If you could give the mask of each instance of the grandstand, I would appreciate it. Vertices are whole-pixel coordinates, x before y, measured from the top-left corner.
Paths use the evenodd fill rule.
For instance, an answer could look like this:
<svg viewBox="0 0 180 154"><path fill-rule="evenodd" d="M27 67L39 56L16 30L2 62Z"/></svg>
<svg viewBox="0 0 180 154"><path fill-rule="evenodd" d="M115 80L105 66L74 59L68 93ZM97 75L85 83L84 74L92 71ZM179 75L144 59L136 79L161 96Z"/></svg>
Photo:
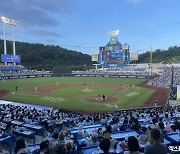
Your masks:
<svg viewBox="0 0 180 154"><path fill-rule="evenodd" d="M142 152L146 149L146 142L152 142L149 137L149 129L158 128L161 130L162 136L161 142L168 146L172 145L177 146L179 145L179 136L178 131L180 127L179 118L179 107L157 107L145 109L141 109L125 110L102 114L95 114L87 115L63 111L60 109L53 110L45 109L37 109L33 107L22 106L18 106L11 104L0 104L1 112L0 117L1 121L0 125L1 131L0 145L3 152L10 151L10 154L13 150L18 153L23 150L26 153L39 153L45 151L51 153L94 153L92 152L102 153L101 148L99 150L98 146L103 138L107 138L111 143L117 146L110 146L109 151L113 153L123 153L128 150L124 140L131 136L135 136L139 142L139 146L138 150ZM23 137L22 142L26 139L26 144L22 145L19 145L20 136ZM46 143L44 147L44 143Z"/></svg>

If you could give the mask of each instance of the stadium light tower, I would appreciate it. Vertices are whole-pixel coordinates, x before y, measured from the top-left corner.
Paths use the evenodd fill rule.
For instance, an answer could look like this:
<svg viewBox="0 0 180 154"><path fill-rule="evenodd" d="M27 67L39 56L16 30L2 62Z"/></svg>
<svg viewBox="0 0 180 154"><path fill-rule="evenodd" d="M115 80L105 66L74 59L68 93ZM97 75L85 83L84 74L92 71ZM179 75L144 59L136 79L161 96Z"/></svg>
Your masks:
<svg viewBox="0 0 180 154"><path fill-rule="evenodd" d="M19 25L18 24L18 21L13 20L5 17L3 16L1 16L1 22L5 23L4 24L4 54L7 54L6 43L6 24L9 24L13 26L13 55L16 55L15 44L15 26ZM7 65L7 62L5 62L5 65ZM16 65L16 63L13 64Z"/></svg>
<svg viewBox="0 0 180 154"><path fill-rule="evenodd" d="M1 22L5 23L4 24L4 54L7 54L6 43L6 24L8 21L8 19L2 16L1 18ZM4 64L7 65L7 63Z"/></svg>
<svg viewBox="0 0 180 154"><path fill-rule="evenodd" d="M15 26L19 25L18 24L18 22L14 20L11 20L11 25L13 25L13 55L16 55L15 42ZM16 65L16 63L13 64Z"/></svg>

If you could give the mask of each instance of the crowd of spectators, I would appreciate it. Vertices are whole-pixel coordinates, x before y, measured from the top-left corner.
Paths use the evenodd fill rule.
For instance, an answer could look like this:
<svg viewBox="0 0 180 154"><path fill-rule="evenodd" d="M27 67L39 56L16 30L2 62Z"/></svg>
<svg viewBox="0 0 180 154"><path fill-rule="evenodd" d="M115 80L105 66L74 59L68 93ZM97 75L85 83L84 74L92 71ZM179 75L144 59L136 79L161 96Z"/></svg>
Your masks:
<svg viewBox="0 0 180 154"><path fill-rule="evenodd" d="M48 71L42 70L43 71L31 70L27 70L23 71L0 71L0 77L16 76L23 76L34 75L38 75L47 74L45 75L52 74Z"/></svg>
<svg viewBox="0 0 180 154"><path fill-rule="evenodd" d="M17 129L17 126L12 125L10 121L16 120L21 121L32 124L42 126L45 128L45 137L41 140L39 149L35 152L46 154L63 154L67 153L71 154L76 153L80 153L83 146L91 146L95 144L99 144L99 150L94 152L94 154L101 153L105 153L112 152L116 153L119 146L123 147L125 150L124 154L139 153L140 148L140 144L145 144L144 154L152 154L167 153L167 147L164 143L163 136L167 133L173 132L177 132L180 128L180 106L170 107L172 106L164 107L143 109L125 110L102 114L98 113L90 114L87 115L78 113L61 111L61 109L51 110L39 110L31 107L10 105L11 104L0 104L0 126L4 126L7 128L0 132L2 133L6 133L11 136L13 130ZM118 132L127 131L127 129L133 130L137 132L142 135L130 137L120 142L110 136L112 132ZM14 149L14 154L25 153L30 153L24 139L22 138L17 138L16 143ZM72 135L71 131L74 127L78 127L78 135L81 135L83 139L81 143L77 145L77 135L76 137ZM95 124L99 124L103 127L97 129L95 128L90 131L86 131L82 126L89 125L93 125Z"/></svg>
<svg viewBox="0 0 180 154"><path fill-rule="evenodd" d="M114 71L107 69L109 70L92 70L80 71L76 71L72 72L72 74L77 75L93 75L110 76L137 76L142 77L149 76L149 72L145 71L132 71L114 70ZM162 71L160 75L156 74L158 73L153 73L153 78L149 80L147 84L153 86L164 88L170 88L172 84L172 68L170 67L162 67L161 70ZM180 67L174 67L173 70L173 86L175 86L180 85Z"/></svg>
<svg viewBox="0 0 180 154"><path fill-rule="evenodd" d="M28 76L33 75L38 76L36 75L48 74L46 75L52 74L48 71L44 70L39 71L35 70L29 70L23 66L21 65L14 65L16 66L10 65L1 65L0 63L0 77L10 77L11 75L11 77L15 76L13 77L20 76Z"/></svg>
<svg viewBox="0 0 180 154"><path fill-rule="evenodd" d="M164 70L164 71L162 75L159 76L148 81L148 85L150 85L158 87L166 88L170 88L172 84L172 71L173 73L173 86L175 86L180 85L180 67L175 67L171 68L172 67L166 67L162 69Z"/></svg>
<svg viewBox="0 0 180 154"><path fill-rule="evenodd" d="M138 71L140 70L134 71L136 70L132 71L127 71L127 70L125 71L121 70L123 71L117 70L112 71L114 70L87 70L85 71L73 71L72 74L77 75L99 75L108 76L112 75L127 76L148 76L149 74L149 72L145 71ZM153 74L153 75L157 75L155 74L157 73Z"/></svg>

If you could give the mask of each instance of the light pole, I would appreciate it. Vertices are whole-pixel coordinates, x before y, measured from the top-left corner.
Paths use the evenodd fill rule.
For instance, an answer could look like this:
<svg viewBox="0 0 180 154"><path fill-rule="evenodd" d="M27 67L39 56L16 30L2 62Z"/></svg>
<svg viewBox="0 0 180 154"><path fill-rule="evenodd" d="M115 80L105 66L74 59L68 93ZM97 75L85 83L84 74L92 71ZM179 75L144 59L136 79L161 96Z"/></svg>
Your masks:
<svg viewBox="0 0 180 154"><path fill-rule="evenodd" d="M7 54L6 43L6 23L8 22L6 18L5 17L1 17L1 22L5 23L4 24L4 54ZM7 62L5 62L5 65L7 65Z"/></svg>
<svg viewBox="0 0 180 154"><path fill-rule="evenodd" d="M149 75L152 76L152 47L150 45L150 64Z"/></svg>
<svg viewBox="0 0 180 154"><path fill-rule="evenodd" d="M6 24L9 24L13 26L13 55L16 55L15 44L15 26L19 25L18 24L18 21L17 21L7 18L3 16L1 16L1 22L4 23L4 54L6 55L7 54L6 43ZM7 65L7 62L5 62L5 65ZM15 61L14 64L15 65L16 65Z"/></svg>
<svg viewBox="0 0 180 154"><path fill-rule="evenodd" d="M172 72L171 77L171 91L173 87L174 77L174 68L172 64L171 69L171 74Z"/></svg>

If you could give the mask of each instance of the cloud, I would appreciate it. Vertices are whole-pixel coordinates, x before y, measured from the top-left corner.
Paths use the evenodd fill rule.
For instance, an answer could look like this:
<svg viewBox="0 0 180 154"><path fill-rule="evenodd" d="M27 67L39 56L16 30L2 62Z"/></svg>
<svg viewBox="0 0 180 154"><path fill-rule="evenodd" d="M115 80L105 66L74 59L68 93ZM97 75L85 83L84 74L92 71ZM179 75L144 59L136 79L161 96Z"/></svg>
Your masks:
<svg viewBox="0 0 180 154"><path fill-rule="evenodd" d="M33 29L31 30L27 30L28 35L29 34L38 36L43 37L64 37L66 36L52 31L51 31L40 29Z"/></svg>
<svg viewBox="0 0 180 154"><path fill-rule="evenodd" d="M63 16L72 13L75 7L75 4L73 0L1 0L0 9L0 15L3 15L9 18L11 18L19 21L20 25L26 27L49 26L54 26L58 25L61 21L59 20L61 19L60 16ZM58 20L56 19L57 17L58 19Z"/></svg>
<svg viewBox="0 0 180 154"><path fill-rule="evenodd" d="M143 3L145 0L129 0L126 2L134 5L135 5Z"/></svg>

